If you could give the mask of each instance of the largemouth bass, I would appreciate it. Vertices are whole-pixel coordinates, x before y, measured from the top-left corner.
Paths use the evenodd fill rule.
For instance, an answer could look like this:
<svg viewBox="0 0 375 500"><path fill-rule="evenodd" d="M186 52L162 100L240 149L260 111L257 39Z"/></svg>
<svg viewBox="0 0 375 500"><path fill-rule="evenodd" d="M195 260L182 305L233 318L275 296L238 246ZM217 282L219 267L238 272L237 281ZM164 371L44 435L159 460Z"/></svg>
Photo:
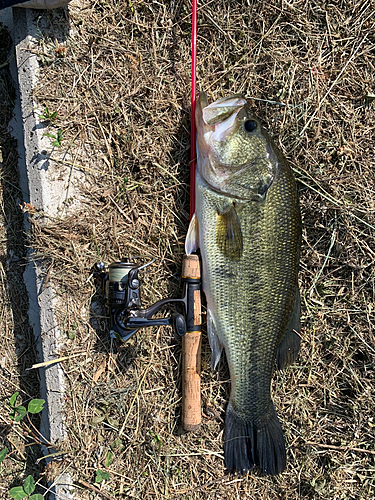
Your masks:
<svg viewBox="0 0 375 500"><path fill-rule="evenodd" d="M270 385L275 362L281 370L296 359L300 344L299 330L300 300L298 284L298 272L301 237L301 220L296 183L291 169L258 120L251 113L245 98L239 95L223 98L209 105L205 94L201 92L196 107L197 146L196 204L194 216L190 224L185 246L187 255L200 247L202 262L202 283L207 302L207 326L212 355L211 365L214 370L224 348L230 372L231 389L225 424L225 459L227 469L231 472L245 473L258 464L263 474L275 475L283 471L286 465L286 455L283 433L271 398Z"/></svg>

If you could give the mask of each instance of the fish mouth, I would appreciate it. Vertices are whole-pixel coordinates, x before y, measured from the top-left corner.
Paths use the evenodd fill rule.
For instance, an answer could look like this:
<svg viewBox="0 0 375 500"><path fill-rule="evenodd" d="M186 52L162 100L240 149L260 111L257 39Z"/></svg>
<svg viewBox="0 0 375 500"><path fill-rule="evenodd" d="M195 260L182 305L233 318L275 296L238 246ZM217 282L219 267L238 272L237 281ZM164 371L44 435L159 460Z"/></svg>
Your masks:
<svg viewBox="0 0 375 500"><path fill-rule="evenodd" d="M247 105L247 101L242 95L238 94L233 95L219 99L208 105L207 95L203 92L199 94L196 106L196 111L195 115L198 134L199 136L199 130L206 144L211 137L211 140L221 140L231 132L235 126L236 119L237 115L243 107Z"/></svg>
<svg viewBox="0 0 375 500"><path fill-rule="evenodd" d="M226 120L230 117L235 113L237 115L241 108L247 104L246 98L239 94L234 95L222 98L212 103L202 107L202 114L203 122L208 126L212 126L217 124Z"/></svg>

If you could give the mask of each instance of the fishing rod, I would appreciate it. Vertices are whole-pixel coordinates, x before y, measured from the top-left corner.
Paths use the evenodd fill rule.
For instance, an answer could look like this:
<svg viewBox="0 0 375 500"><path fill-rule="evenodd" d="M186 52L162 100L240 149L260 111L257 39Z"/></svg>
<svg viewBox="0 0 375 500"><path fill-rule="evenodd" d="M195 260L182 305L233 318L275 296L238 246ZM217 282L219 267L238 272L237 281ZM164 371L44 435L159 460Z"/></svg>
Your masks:
<svg viewBox="0 0 375 500"><path fill-rule="evenodd" d="M192 282L196 281L197 285L193 302L194 314L193 321L187 325L187 332L182 341L182 422L183 428L187 431L194 431L198 429L201 423L201 407L200 384L201 356L201 284L200 262L198 255L192 254L183 258L182 271L182 281L189 280ZM191 63L191 126L190 149L190 220L193 216L195 211L195 186L196 164L196 126L195 122L196 90L197 44L197 0L192 0L192 28L191 51L192 62Z"/></svg>
<svg viewBox="0 0 375 500"><path fill-rule="evenodd" d="M154 261L141 265L128 258L122 261L112 263L108 266L101 262L96 266L101 276L103 296L110 318L110 333L111 337L125 342L141 328L152 326L171 326L174 332L182 338L182 426L187 431L193 431L198 429L201 423L200 377L201 361L201 285L200 262L197 254L184 255L182 266L182 274L183 294L182 298L164 298L149 307L143 308L141 298L139 272L151 265ZM190 220L195 212L195 194L196 150L195 146L196 136L195 120L196 90L197 36L197 0L192 0L192 46L191 85L191 125L190 180L191 191L190 196ZM166 318L154 318L155 314L165 305L181 306L182 314L176 311Z"/></svg>

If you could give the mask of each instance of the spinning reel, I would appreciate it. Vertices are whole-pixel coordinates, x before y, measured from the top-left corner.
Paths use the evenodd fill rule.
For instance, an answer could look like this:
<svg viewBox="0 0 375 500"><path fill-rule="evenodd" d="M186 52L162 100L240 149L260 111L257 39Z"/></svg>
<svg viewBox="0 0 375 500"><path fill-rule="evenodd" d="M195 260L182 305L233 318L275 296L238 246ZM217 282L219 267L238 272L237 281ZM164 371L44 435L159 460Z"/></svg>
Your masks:
<svg viewBox="0 0 375 500"><path fill-rule="evenodd" d="M96 266L101 275L104 301L111 319L111 337L126 341L140 328L155 326L168 325L181 337L185 335L187 331L195 331L197 327L194 322L194 296L196 292L200 293L200 278L182 276L182 280L184 285L183 298L164 298L147 308L142 308L140 288L139 272L155 261L140 266L128 259L123 261L113 263L108 266L101 262ZM184 314L172 313L169 317L161 318L152 318L165 304L182 304Z"/></svg>

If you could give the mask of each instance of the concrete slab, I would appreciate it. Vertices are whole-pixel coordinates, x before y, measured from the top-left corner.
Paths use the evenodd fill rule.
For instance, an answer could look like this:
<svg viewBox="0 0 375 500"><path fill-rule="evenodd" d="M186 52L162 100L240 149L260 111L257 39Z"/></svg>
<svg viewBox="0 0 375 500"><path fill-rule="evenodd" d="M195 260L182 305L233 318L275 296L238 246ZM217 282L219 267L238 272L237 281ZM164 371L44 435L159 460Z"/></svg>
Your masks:
<svg viewBox="0 0 375 500"><path fill-rule="evenodd" d="M37 25L38 11L19 8L0 10L0 21L8 27L14 42L16 57L11 60L10 66L13 79L18 83L16 104L13 119L10 125L13 135L17 140L19 156L20 184L24 202L29 203L47 215L54 217L60 215L72 184L69 171L62 175L61 168L50 161L47 151L51 148L49 140L43 135L45 131L43 125L38 117L41 111L33 99L33 90L37 82L38 65L37 56L29 50L34 40L38 37ZM29 296L29 312L30 322L33 328L40 362L50 361L56 358L62 344L61 334L55 317L56 293L50 285L45 286L44 279L40 266L32 262L30 253L30 263L25 270L24 278ZM46 408L42 414L41 433L52 443L56 443L66 437L64 422L63 405L65 394L64 372L58 363L39 369L41 384L40 393L42 398L46 400ZM72 480L69 474L62 474L55 480L45 498L52 500L71 500L78 497L73 493ZM47 455L54 454L54 450L44 448L47 462L52 459Z"/></svg>

